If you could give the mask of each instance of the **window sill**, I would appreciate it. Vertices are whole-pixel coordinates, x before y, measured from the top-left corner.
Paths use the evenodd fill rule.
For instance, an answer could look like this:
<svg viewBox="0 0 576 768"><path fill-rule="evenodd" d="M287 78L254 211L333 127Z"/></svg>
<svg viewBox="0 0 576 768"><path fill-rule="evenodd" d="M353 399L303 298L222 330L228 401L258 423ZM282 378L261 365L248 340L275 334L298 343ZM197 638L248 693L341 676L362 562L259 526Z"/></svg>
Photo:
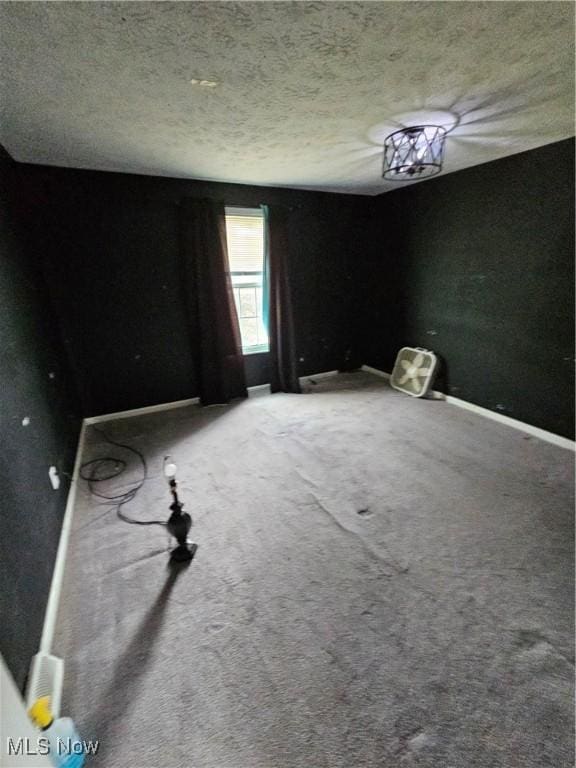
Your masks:
<svg viewBox="0 0 576 768"><path fill-rule="evenodd" d="M269 345L258 345L256 346L246 347L242 349L243 356L255 354L268 353L269 351Z"/></svg>

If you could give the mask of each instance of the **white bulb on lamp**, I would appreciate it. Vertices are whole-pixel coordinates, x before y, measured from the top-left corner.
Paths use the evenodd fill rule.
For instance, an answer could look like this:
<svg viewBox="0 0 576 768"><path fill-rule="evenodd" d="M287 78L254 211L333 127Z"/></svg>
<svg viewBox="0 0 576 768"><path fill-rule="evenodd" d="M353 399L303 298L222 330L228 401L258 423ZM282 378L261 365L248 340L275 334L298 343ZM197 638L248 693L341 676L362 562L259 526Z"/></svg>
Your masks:
<svg viewBox="0 0 576 768"><path fill-rule="evenodd" d="M171 478L175 477L177 470L177 465L171 462L164 464L164 471L165 477L170 479Z"/></svg>

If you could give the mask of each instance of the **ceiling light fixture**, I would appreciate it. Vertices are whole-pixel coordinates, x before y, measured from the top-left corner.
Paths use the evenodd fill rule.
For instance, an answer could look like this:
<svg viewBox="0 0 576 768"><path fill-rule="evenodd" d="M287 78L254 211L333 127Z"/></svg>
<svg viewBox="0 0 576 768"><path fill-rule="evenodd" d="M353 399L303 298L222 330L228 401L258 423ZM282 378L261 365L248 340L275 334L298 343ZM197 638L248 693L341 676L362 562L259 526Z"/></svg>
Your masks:
<svg viewBox="0 0 576 768"><path fill-rule="evenodd" d="M384 142L383 178L394 181L400 181L420 179L430 177L442 171L446 130L439 126L424 125L404 128L394 132L387 137Z"/></svg>
<svg viewBox="0 0 576 768"><path fill-rule="evenodd" d="M215 80L193 78L190 80L190 84L208 88L213 88L217 87L220 83L216 80Z"/></svg>

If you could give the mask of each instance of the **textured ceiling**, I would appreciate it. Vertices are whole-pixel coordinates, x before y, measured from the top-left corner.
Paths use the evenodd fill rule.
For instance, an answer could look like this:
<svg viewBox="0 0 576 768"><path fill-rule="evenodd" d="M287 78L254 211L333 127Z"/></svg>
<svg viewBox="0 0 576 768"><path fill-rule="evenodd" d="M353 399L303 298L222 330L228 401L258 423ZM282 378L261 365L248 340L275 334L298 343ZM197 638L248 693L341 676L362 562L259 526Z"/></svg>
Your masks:
<svg viewBox="0 0 576 768"><path fill-rule="evenodd" d="M574 5L570 2L4 2L0 3L1 89L0 140L16 160L53 165L372 194L398 186L381 179L382 141L386 134L406 123L437 122L452 129L447 140L445 173L556 141L574 134ZM220 81L214 89L190 84L192 78Z"/></svg>

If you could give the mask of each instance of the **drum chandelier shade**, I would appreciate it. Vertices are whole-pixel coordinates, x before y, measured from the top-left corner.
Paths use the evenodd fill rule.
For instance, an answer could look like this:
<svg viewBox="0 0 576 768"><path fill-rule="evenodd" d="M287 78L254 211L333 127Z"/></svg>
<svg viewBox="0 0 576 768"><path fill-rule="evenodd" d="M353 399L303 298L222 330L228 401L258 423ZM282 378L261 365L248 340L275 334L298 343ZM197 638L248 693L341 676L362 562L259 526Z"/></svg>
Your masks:
<svg viewBox="0 0 576 768"><path fill-rule="evenodd" d="M394 132L387 137L384 143L383 178L393 181L403 181L427 178L440 172L442 167L446 134L446 130L439 126L416 126L402 129Z"/></svg>

